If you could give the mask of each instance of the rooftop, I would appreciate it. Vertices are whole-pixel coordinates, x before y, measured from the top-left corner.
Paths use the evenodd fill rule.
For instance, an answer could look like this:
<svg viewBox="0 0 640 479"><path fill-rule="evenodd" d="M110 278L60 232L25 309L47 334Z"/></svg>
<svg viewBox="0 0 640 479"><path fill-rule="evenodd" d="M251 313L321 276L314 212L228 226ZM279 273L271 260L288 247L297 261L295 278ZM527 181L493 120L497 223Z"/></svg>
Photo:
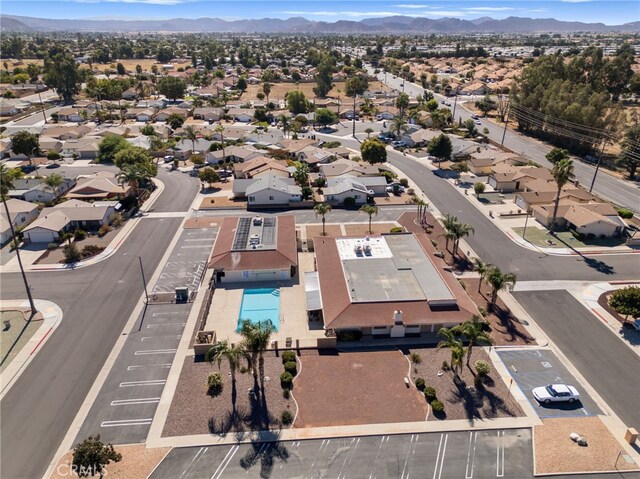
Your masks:
<svg viewBox="0 0 640 479"><path fill-rule="evenodd" d="M232 247L232 251L256 250L256 249L267 250L272 250L276 248L277 217L268 217L264 218L257 216L253 218L243 217L239 218Z"/></svg>

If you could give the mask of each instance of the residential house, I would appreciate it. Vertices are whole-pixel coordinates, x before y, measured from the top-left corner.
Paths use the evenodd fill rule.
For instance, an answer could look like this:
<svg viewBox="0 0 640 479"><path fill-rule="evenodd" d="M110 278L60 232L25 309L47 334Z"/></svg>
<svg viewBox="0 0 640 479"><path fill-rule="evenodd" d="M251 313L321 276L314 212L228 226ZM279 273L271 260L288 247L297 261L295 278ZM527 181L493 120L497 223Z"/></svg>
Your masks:
<svg viewBox="0 0 640 479"><path fill-rule="evenodd" d="M51 137L45 136L39 136L39 147L41 152L55 152L60 153L62 149L63 142L57 139Z"/></svg>
<svg viewBox="0 0 640 479"><path fill-rule="evenodd" d="M151 108L128 108L124 116L128 119L134 119L138 122L142 122L146 123L152 121L155 111Z"/></svg>
<svg viewBox="0 0 640 479"><path fill-rule="evenodd" d="M286 163L263 156L257 156L242 163L238 163L234 168L234 177L238 179L248 179L266 175L270 175L288 178L289 174Z"/></svg>
<svg viewBox="0 0 640 479"><path fill-rule="evenodd" d="M610 204L602 203L576 203L570 200L560 201L557 214L556 223L563 227L573 230L586 236L599 237L607 237L620 236L627 226L624 221ZM553 217L554 203L543 205L536 205L531 208L534 218L546 227L550 227Z"/></svg>
<svg viewBox="0 0 640 479"><path fill-rule="evenodd" d="M122 99L129 101L131 101L137 99L138 95L135 88L134 89L133 87L126 90L122 93Z"/></svg>
<svg viewBox="0 0 640 479"><path fill-rule="evenodd" d="M523 191L527 183L536 180L542 180L547 182L554 179L548 169L534 166L516 166L503 162L493 167L488 179L488 184L497 191L502 192L508 192Z"/></svg>
<svg viewBox="0 0 640 479"><path fill-rule="evenodd" d="M54 188L48 186L42 178L20 178L13 181L14 188L8 191L9 197L31 202L47 203L52 202L64 194L76 184L76 180L71 178L64 178L61 184Z"/></svg>
<svg viewBox="0 0 640 479"><path fill-rule="evenodd" d="M166 122L171 115L174 115L186 119L189 113L188 110L183 109L176 106L177 107L171 107L161 110L157 113L155 117L155 121Z"/></svg>
<svg viewBox="0 0 640 479"><path fill-rule="evenodd" d="M296 276L298 263L294 215L284 215L275 217L226 217L222 220L208 265L213 270L216 283L252 282L257 281L286 281Z"/></svg>
<svg viewBox="0 0 640 479"><path fill-rule="evenodd" d="M91 137L87 136L76 140L72 139L64 142L61 152L63 156L75 156L79 159L93 159L97 158L99 150L99 145L102 139L99 137Z"/></svg>
<svg viewBox="0 0 640 479"><path fill-rule="evenodd" d="M193 114L194 119L200 119L206 121L212 122L220 120L224 114L224 110L220 108L204 107L199 108L195 108Z"/></svg>
<svg viewBox="0 0 640 479"><path fill-rule="evenodd" d="M205 160L211 164L221 163L229 161L236 163L242 163L258 156L262 156L265 152L248 146L228 146L223 150L221 149L207 153Z"/></svg>
<svg viewBox="0 0 640 479"><path fill-rule="evenodd" d="M90 127L85 125L70 126L54 125L56 126L47 127L42 133L43 136L49 137L63 141L75 139L78 139L92 132L94 130Z"/></svg>
<svg viewBox="0 0 640 479"><path fill-rule="evenodd" d="M0 103L0 116L12 116L27 110L31 105L30 103L19 99L6 99L4 97Z"/></svg>
<svg viewBox="0 0 640 479"><path fill-rule="evenodd" d="M379 169L377 166L364 162L357 162L345 159L339 159L333 162L319 165L320 175L326 178L335 177L344 175L359 176L379 176Z"/></svg>
<svg viewBox="0 0 640 479"><path fill-rule="evenodd" d="M328 148L325 150L328 151L335 157L338 158L349 159L352 152L350 149L342 146L338 146L340 147Z"/></svg>
<svg viewBox="0 0 640 479"><path fill-rule="evenodd" d="M374 196L375 192L366 186L356 177L346 175L339 177L329 179L326 187L322 188L324 199L327 203L334 205L343 205L349 197L358 205L366 203L368 199ZM382 180L386 182L383 177Z"/></svg>
<svg viewBox="0 0 640 479"><path fill-rule="evenodd" d="M315 166L322 163L327 163L336 158L335 156L331 151L319 148L311 145L307 146L295 153L296 160L306 163L310 166Z"/></svg>
<svg viewBox="0 0 640 479"><path fill-rule="evenodd" d="M81 176L78 177L76 186L67 193L66 197L69 199L105 200L122 199L133 194L133 188L129 185L120 185L115 174L105 171L101 171L91 175Z"/></svg>
<svg viewBox="0 0 640 479"><path fill-rule="evenodd" d="M7 217L5 208L0 209L0 245L4 245L11 240L11 228L10 221L13 225L14 230L18 230L27 226L37 218L39 213L38 206L33 203L14 198L11 198L6 201L6 205L9 211L9 218Z"/></svg>
<svg viewBox="0 0 640 479"><path fill-rule="evenodd" d="M284 150L285 150L290 154L292 158L295 158L297 154L305 148L309 146L313 146L317 145L317 141L312 139L282 139L276 144Z"/></svg>
<svg viewBox="0 0 640 479"><path fill-rule="evenodd" d="M200 138L193 142L187 139L183 139L176 144L173 148L167 151L174 155L177 159L185 160L189 158L194 152L198 152L204 156L211 146L213 142Z"/></svg>
<svg viewBox="0 0 640 479"><path fill-rule="evenodd" d="M228 111L228 116L230 116L234 121L239 122L248 123L254 120L254 116L255 110L250 108L249 109L245 108L233 108Z"/></svg>
<svg viewBox="0 0 640 479"><path fill-rule="evenodd" d="M471 173L482 176L491 174L494 167L503 164L509 165L522 164L526 164L526 161L521 157L512 153L491 149L487 149L480 152L472 153L467 161Z"/></svg>
<svg viewBox="0 0 640 479"><path fill-rule="evenodd" d="M555 182L543 182L533 181L525 184L525 191L517 193L515 197L515 204L520 208L526 211L530 211L533 206L554 203L558 191L554 188ZM561 191L560 196L560 200L571 201L575 203L585 203L597 201L597 198L585 190L571 186L566 186ZM540 188L535 190L532 188Z"/></svg>
<svg viewBox="0 0 640 479"><path fill-rule="evenodd" d="M292 203L300 202L302 199L301 187L297 186L292 178L286 178L273 175L265 175L249 180L234 180L234 195L242 196L241 187L245 189L244 196L246 196L248 201L247 207L278 206L288 206ZM246 184L247 181L251 183Z"/></svg>
<svg viewBox="0 0 640 479"><path fill-rule="evenodd" d="M81 110L76 108L70 107L65 107L67 108L62 108L57 112L58 114L59 121L78 122L84 121L81 115Z"/></svg>

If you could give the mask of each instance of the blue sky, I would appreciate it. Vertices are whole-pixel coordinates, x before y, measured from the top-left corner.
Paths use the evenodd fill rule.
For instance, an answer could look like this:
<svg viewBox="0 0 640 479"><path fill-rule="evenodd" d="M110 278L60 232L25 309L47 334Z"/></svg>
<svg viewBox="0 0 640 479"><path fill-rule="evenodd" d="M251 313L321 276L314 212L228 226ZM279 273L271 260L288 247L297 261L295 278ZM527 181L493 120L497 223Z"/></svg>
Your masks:
<svg viewBox="0 0 640 479"><path fill-rule="evenodd" d="M215 17L228 19L251 18L287 18L300 15L313 20L337 21L341 19L358 20L365 18L397 15L420 16L432 18L452 17L464 19L472 19L484 16L499 18L518 16L537 18L554 18L568 21L601 22L608 24L618 24L640 20L640 0L556 0L552 1L522 0L501 1L481 0L468 1L442 0L415 1L411 0L352 0L348 1L328 0L303 0L293 1L261 0L208 1L198 0L21 0L0 0L0 13L48 18L162 19L179 17L184 18Z"/></svg>

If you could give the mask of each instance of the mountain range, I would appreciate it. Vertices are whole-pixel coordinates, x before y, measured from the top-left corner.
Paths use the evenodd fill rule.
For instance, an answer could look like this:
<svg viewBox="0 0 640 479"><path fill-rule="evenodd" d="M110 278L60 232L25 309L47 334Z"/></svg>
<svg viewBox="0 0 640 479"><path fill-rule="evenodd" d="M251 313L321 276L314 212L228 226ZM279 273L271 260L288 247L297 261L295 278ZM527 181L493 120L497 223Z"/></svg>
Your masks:
<svg viewBox="0 0 640 479"><path fill-rule="evenodd" d="M433 19L421 17L398 16L364 19L360 21L339 20L335 22L313 21L300 17L293 17L285 20L269 18L236 20L230 21L217 18L203 18L191 19L179 18L162 20L49 19L11 15L0 15L0 30L7 32L46 32L67 31L90 32L173 32L250 33L375 34L395 33L416 34L494 33L578 32L640 32L640 22L634 22L613 26L600 23L589 23L560 21L552 18L540 19L513 17L497 20L490 17L483 17L473 20L464 20L456 18Z"/></svg>

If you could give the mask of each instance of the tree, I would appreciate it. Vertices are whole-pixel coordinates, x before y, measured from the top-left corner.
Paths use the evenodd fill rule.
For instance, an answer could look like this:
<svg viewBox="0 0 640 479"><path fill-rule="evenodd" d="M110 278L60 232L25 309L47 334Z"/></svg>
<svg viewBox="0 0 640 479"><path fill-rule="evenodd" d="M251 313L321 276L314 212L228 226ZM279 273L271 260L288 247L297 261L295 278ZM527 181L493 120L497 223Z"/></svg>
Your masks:
<svg viewBox="0 0 640 479"><path fill-rule="evenodd" d="M355 75L348 79L345 86L345 94L350 97L354 97L362 94L369 89L368 78L364 75Z"/></svg>
<svg viewBox="0 0 640 479"><path fill-rule="evenodd" d="M478 131L475 125L475 123L473 119L470 118L466 120L463 124L468 133L469 137L474 137L478 135Z"/></svg>
<svg viewBox="0 0 640 479"><path fill-rule="evenodd" d="M622 151L617 161L617 165L625 169L629 174L629 178L631 181L635 181L637 171L640 166L640 125L636 124L627 131L622 142Z"/></svg>
<svg viewBox="0 0 640 479"><path fill-rule="evenodd" d="M218 134L219 135L224 159L226 160L224 136L225 127L221 124L219 122L214 129L214 132Z"/></svg>
<svg viewBox="0 0 640 479"><path fill-rule="evenodd" d="M369 139L372 132L373 133L375 130L369 127L370 128L366 128L364 131L367 135L367 139Z"/></svg>
<svg viewBox="0 0 640 479"><path fill-rule="evenodd" d="M220 181L220 176L213 168L207 167L199 172L198 176L200 180L204 183L208 183L208 184L211 189L212 184Z"/></svg>
<svg viewBox="0 0 640 479"><path fill-rule="evenodd" d="M493 266L490 264L486 263L481 259L475 256L472 260L474 270L480 274L480 279L478 287L478 292L482 292L481 291L482 282L486 279L487 275Z"/></svg>
<svg viewBox="0 0 640 479"><path fill-rule="evenodd" d="M244 92L247 88L248 85L247 82L246 78L242 77L240 77L237 82L236 84L236 88L242 92Z"/></svg>
<svg viewBox="0 0 640 479"><path fill-rule="evenodd" d="M265 96L266 96L267 102L268 104L269 100L269 96L271 92L271 84L268 82L264 82L262 85L262 91Z"/></svg>
<svg viewBox="0 0 640 479"><path fill-rule="evenodd" d="M63 100L68 101L72 100L74 96L80 92L80 87L82 80L82 75L78 69L78 65L70 54L64 53L59 53L51 57L46 57L44 64L44 81L47 86L55 89L57 93Z"/></svg>
<svg viewBox="0 0 640 479"><path fill-rule="evenodd" d="M551 173L557 185L556 197L554 203L553 215L551 223L551 232L555 231L558 208L562 189L571 178L573 178L573 162L569 159L562 159L553 166Z"/></svg>
<svg viewBox="0 0 640 479"><path fill-rule="evenodd" d="M295 170L292 175L296 183L301 186L305 186L308 185L309 179L309 169L307 164L303 162L297 162L295 166Z"/></svg>
<svg viewBox="0 0 640 479"><path fill-rule="evenodd" d="M459 372L462 368L462 364L465 353L465 349L462 342L457 338L452 330L448 328L442 328L438 331L438 335L443 337L444 339L439 342L436 349L447 348L451 351L450 365L456 377L459 377Z"/></svg>
<svg viewBox="0 0 640 479"><path fill-rule="evenodd" d="M244 348L238 345L230 344L226 340L215 345L205 354L205 360L210 363L216 361L219 368L223 360L228 361L231 376L232 390L232 408L235 415L237 392L236 373L240 364L244 360L249 362L249 356Z"/></svg>
<svg viewBox="0 0 640 479"><path fill-rule="evenodd" d="M376 138L371 138L373 139L368 139L361 143L360 151L361 150L362 159L372 164L383 163L387 161L387 153L385 145Z"/></svg>
<svg viewBox="0 0 640 479"><path fill-rule="evenodd" d="M31 165L32 163L32 159L34 155L39 153L39 137L36 135L25 131L21 131L12 136L12 150L15 154L27 156Z"/></svg>
<svg viewBox="0 0 640 479"><path fill-rule="evenodd" d="M196 150L195 149L195 142L198 138L198 133L195 128L191 125L187 125L183 130L184 137L192 142L192 151Z"/></svg>
<svg viewBox="0 0 640 479"><path fill-rule="evenodd" d="M117 176L118 182L121 184L127 184L132 187L136 194L140 185L150 180L155 174L154 170L156 165L151 165L151 160L146 160L141 163L129 163L122 166Z"/></svg>
<svg viewBox="0 0 640 479"><path fill-rule="evenodd" d="M320 108L315 111L315 122L318 123L324 127L326 127L331 124L335 123L337 121L337 117L336 113L335 113L330 110L326 108Z"/></svg>
<svg viewBox="0 0 640 479"><path fill-rule="evenodd" d="M460 224L456 216L452 215L446 212L442 221L445 232L444 234L446 241L445 249L449 250L448 249L449 244L449 240L455 240L455 236L454 231L458 226Z"/></svg>
<svg viewBox="0 0 640 479"><path fill-rule="evenodd" d="M614 291L608 299L608 304L618 313L625 316L625 323L629 315L635 318L640 317L640 287L634 286L627 286L627 287Z"/></svg>
<svg viewBox="0 0 640 479"><path fill-rule="evenodd" d="M289 110L295 115L303 113L307 113L309 109L309 103L306 98L303 92L299 90L294 90L287 93L287 105Z"/></svg>
<svg viewBox="0 0 640 479"><path fill-rule="evenodd" d="M152 136L156 134L154 127L152 125L146 124L148 125L144 125L140 130L140 133L145 136Z"/></svg>
<svg viewBox="0 0 640 479"><path fill-rule="evenodd" d="M330 204L324 203L317 203L319 204L315 205L314 210L316 217L319 215L322 217L322 235L326 237L325 226L325 216L330 212L332 208Z"/></svg>
<svg viewBox="0 0 640 479"><path fill-rule="evenodd" d="M475 102L475 106L484 114L482 115L486 117L489 112L496 109L496 103L488 94L484 98Z"/></svg>
<svg viewBox="0 0 640 479"><path fill-rule="evenodd" d="M408 108L410 100L409 96L405 93L400 93L397 98L396 101L396 106L399 110L400 112L400 116L403 117L404 115L405 109Z"/></svg>
<svg viewBox="0 0 640 479"><path fill-rule="evenodd" d="M432 98L426 102L426 107L427 111L432 112L436 111L439 107L438 101Z"/></svg>
<svg viewBox="0 0 640 479"><path fill-rule="evenodd" d="M553 148L550 152L545 155L545 159L554 165L560 161L569 159L569 154L568 150L560 148Z"/></svg>
<svg viewBox="0 0 640 479"><path fill-rule="evenodd" d="M319 97L324 98L333 87L332 78L332 72L333 66L330 59L327 56L318 66L314 78L316 82L316 85L313 89L314 94Z"/></svg>
<svg viewBox="0 0 640 479"><path fill-rule="evenodd" d="M184 121L185 121L183 117L177 114L173 113L167 117L167 122L171 128L172 130L176 130L181 127L184 123Z"/></svg>
<svg viewBox="0 0 640 479"><path fill-rule="evenodd" d="M440 134L440 135L431 139L428 144L427 150L430 154L438 159L438 162L445 160L445 161L450 159L452 151L452 146L450 138L444 134Z"/></svg>
<svg viewBox="0 0 640 479"><path fill-rule="evenodd" d="M107 135L99 142L99 148L97 160L101 163L114 163L115 155L122 150L130 147L131 146L122 136L116 135Z"/></svg>
<svg viewBox="0 0 640 479"><path fill-rule="evenodd" d="M491 268L486 277L487 282L492 288L491 298L489 306L492 311L495 307L498 295L498 292L510 286L515 286L517 279L516 274L510 273L502 272L499 267L495 266Z"/></svg>
<svg viewBox="0 0 640 479"><path fill-rule="evenodd" d="M369 219L369 234L372 234L372 225L371 227L372 220L372 216L377 215L378 213L378 207L374 205L366 204L361 207L359 211L360 211L368 215Z"/></svg>
<svg viewBox="0 0 640 479"><path fill-rule="evenodd" d="M484 329L485 323L479 316L474 314L471 319L451 329L454 333L463 335L468 340L467 355L467 367L469 367L473 348L474 345L480 345L485 344L489 345L493 344L493 340Z"/></svg>
<svg viewBox="0 0 640 479"><path fill-rule="evenodd" d="M114 163L117 167L122 169L124 165L139 164L153 164L152 159L148 152L144 148L133 146L128 146L130 147L119 150L114 157Z"/></svg>
<svg viewBox="0 0 640 479"><path fill-rule="evenodd" d="M126 74L126 70L123 64L119 62L118 62L116 66L117 71L118 75L124 75Z"/></svg>
<svg viewBox="0 0 640 479"><path fill-rule="evenodd" d="M461 239L469 236L474 233L474 229L471 225L462 223L457 223L454 228L452 232L454 241L452 255L456 257L459 247L459 243Z"/></svg>
<svg viewBox="0 0 640 479"><path fill-rule="evenodd" d="M11 215L7 203L8 194L9 190L14 189L13 181L17 178L16 173L15 173L7 167L5 163L0 163L0 196L5 209L6 219L9 225L11 234L11 243L15 245L16 243L16 235ZM15 250L20 271L28 298L31 310L31 316L35 315L36 311L35 306L22 262L21 258L20 249L16 247ZM16 169L14 170L20 172L20 170Z"/></svg>
<svg viewBox="0 0 640 479"><path fill-rule="evenodd" d="M186 84L182 78L176 77L167 76L160 79L158 83L158 91L165 96L170 99L175 100L183 97L186 89Z"/></svg>
<svg viewBox="0 0 640 479"><path fill-rule="evenodd" d="M263 353L268 346L270 337L274 330L273 322L269 319L253 323L247 319L243 319L242 322L240 333L243 338L242 347L248 354L254 378L254 390L259 391L258 381L260 378L260 384L264 384L264 362Z"/></svg>
<svg viewBox="0 0 640 479"><path fill-rule="evenodd" d="M76 445L73 452L72 462L74 469L80 477L94 476L98 473L101 479L106 467L110 462L120 462L122 459L122 455L116 452L112 444L104 444L100 439L100 435L95 436L91 436Z"/></svg>
<svg viewBox="0 0 640 479"><path fill-rule="evenodd" d="M451 116L451 112L447 109L438 109L431 112L430 116L433 128L439 129L443 128L449 123Z"/></svg>
<svg viewBox="0 0 640 479"><path fill-rule="evenodd" d="M402 133L406 133L408 130L408 126L406 120L401 116L397 116L392 119L390 126L390 130L397 136L395 137L400 137Z"/></svg>
<svg viewBox="0 0 640 479"><path fill-rule="evenodd" d="M64 179L62 175L58 174L52 174L45 179L45 183L48 188L53 192L64 182Z"/></svg>
<svg viewBox="0 0 640 479"><path fill-rule="evenodd" d="M173 50L168 46L163 46L159 48L157 53L156 58L160 63L166 63L170 61L174 56Z"/></svg>

